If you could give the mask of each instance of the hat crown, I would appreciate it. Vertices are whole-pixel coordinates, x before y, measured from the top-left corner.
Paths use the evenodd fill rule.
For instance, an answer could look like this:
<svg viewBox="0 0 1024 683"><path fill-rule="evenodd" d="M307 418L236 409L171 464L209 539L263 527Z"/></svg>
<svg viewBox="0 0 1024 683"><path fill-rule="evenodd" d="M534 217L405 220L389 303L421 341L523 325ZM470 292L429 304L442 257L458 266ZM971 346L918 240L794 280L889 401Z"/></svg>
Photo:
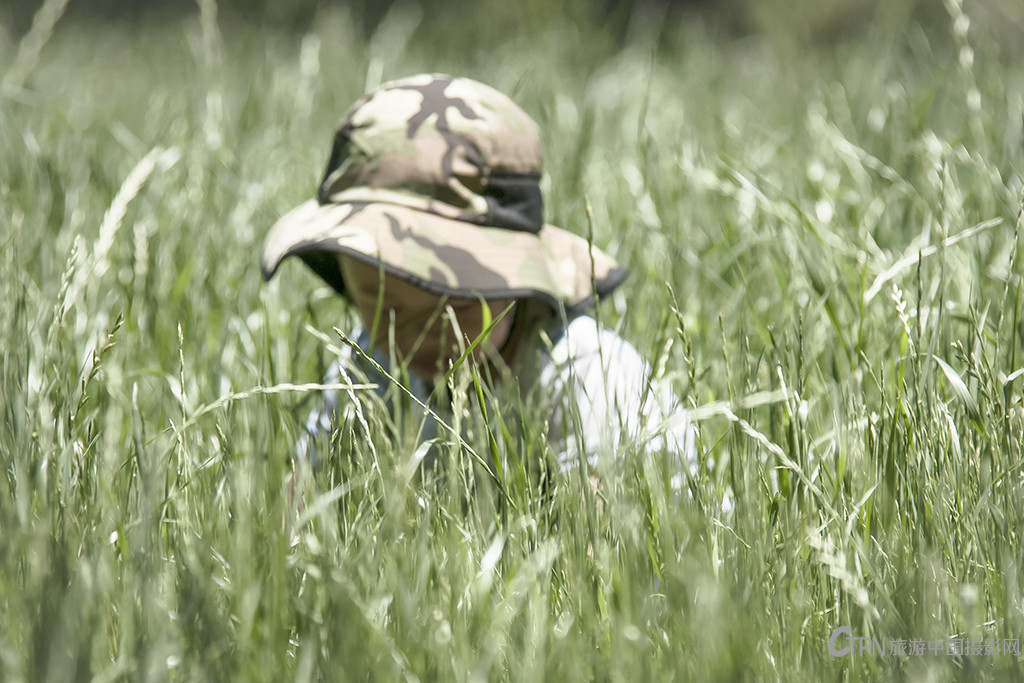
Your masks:
<svg viewBox="0 0 1024 683"><path fill-rule="evenodd" d="M543 163L538 127L532 119L504 94L473 80L439 75L419 75L385 84L364 96L350 109L339 128L318 196L321 203L364 202L394 203L469 222L531 232L539 231L543 223L543 207L539 184Z"/></svg>

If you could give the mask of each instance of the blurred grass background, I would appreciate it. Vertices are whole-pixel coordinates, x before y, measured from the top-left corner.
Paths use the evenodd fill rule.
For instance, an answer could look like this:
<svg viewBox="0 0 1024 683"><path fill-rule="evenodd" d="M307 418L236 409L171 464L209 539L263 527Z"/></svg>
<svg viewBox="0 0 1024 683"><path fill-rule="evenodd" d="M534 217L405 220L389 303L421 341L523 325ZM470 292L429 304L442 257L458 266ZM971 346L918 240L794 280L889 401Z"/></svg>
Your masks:
<svg viewBox="0 0 1024 683"><path fill-rule="evenodd" d="M1022 452L1020 259L1024 8L1010 0L898 2L543 3L165 3L0 3L0 262L0 530L0 680L276 680L345 679L468 680L860 680L1010 680L1024 676L1019 655L830 657L826 640L838 625L875 638L1019 639L1024 629L1021 592ZM666 484L672 463L628 453L621 471L607 472L600 498L575 474L543 493L513 474L544 452L544 420L526 409L521 430L499 435L497 447L510 476L500 487L481 478L459 441L442 443L448 476L415 477L417 440L368 401L364 424L343 424L326 467L298 476L305 509L298 518L287 497L291 447L317 392L287 385L318 380L331 354L321 335L352 323L352 313L301 268L288 266L270 286L258 278L257 247L276 216L313 194L339 116L361 93L385 80L424 70L476 77L512 95L542 126L547 152L547 219L595 239L634 273L600 313L643 351L701 418L703 464L690 496L676 500ZM488 453L486 423L471 403L458 412L468 442Z"/></svg>

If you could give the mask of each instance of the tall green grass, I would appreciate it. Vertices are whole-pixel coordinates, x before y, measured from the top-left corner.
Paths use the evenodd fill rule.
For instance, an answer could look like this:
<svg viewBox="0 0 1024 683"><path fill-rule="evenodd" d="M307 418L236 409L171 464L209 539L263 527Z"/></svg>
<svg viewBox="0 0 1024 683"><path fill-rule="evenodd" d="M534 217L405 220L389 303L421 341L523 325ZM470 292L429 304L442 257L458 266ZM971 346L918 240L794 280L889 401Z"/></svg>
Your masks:
<svg viewBox="0 0 1024 683"><path fill-rule="evenodd" d="M1021 297L1024 77L1018 45L994 39L951 0L942 32L926 32L898 12L845 44L792 47L780 33L729 39L696 25L666 32L637 21L623 42L539 4L466 14L475 32L400 5L366 41L343 12L323 11L307 36L254 26L204 0L190 20L142 27L61 22L62 2L49 2L28 36L1 44L0 195L0 680L859 680L1008 680L1024 676L1023 660L1013 654L831 657L826 644L836 626L877 639L1019 639L1024 633L1022 589L1024 318ZM601 308L601 319L635 343L692 408L701 428L701 469L682 498L667 485L674 463L627 448L596 491L576 472L539 488L534 471L546 454L546 422L520 397L522 421L481 411L473 378L461 376L451 433L440 429L435 468L421 470L417 410L398 420L357 388L360 408L323 447L329 455L316 471L292 464L291 453L320 377L354 314L301 268L291 264L268 286L259 279L256 254L266 229L280 213L313 194L335 123L348 103L382 80L431 69L477 77L513 95L542 124L548 156L547 219L592 237L633 270L632 278Z"/></svg>

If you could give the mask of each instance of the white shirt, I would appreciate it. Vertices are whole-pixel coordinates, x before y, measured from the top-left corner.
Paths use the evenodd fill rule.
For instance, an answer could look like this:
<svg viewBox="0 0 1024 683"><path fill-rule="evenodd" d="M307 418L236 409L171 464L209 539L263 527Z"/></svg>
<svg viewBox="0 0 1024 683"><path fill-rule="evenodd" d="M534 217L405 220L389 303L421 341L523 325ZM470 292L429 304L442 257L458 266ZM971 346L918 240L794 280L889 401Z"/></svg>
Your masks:
<svg viewBox="0 0 1024 683"><path fill-rule="evenodd" d="M595 468L606 458L614 458L631 444L650 452L667 452L678 460L679 474L673 480L674 487L680 488L682 470L694 472L696 465L695 430L685 410L666 383L651 379L651 367L633 346L589 316L578 316L557 331L539 351L535 370L536 394L548 403L543 414L549 415L549 442L562 470L573 468L583 461ZM347 346L328 370L324 384L336 384L347 375L354 381L366 380L377 385L376 393L383 398L391 382ZM313 410L297 446L298 456L317 459L313 440L320 432L329 433L338 420L339 390L325 390L323 396L323 405ZM383 367L389 366L386 355L371 347L368 333L360 328L352 337L367 354ZM427 383L410 373L408 390L426 404L430 393ZM425 429L436 433L435 425L428 422Z"/></svg>

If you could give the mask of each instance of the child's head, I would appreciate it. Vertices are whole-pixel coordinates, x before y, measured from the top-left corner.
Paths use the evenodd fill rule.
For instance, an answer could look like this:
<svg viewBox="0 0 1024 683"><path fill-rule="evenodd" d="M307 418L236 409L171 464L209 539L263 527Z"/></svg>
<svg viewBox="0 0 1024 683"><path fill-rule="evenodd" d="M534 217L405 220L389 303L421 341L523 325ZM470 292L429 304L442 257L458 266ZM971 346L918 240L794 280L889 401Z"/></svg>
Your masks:
<svg viewBox="0 0 1024 683"><path fill-rule="evenodd" d="M606 254L578 235L544 223L540 183L543 167L539 131L534 121L505 95L473 80L424 74L388 83L365 95L349 110L338 130L317 196L280 219L268 234L260 262L265 279L270 279L284 258L295 254L337 291L351 298L371 325L378 295L379 266L388 274L385 292L396 320L399 351L415 357L417 368L432 370L453 352L448 340L439 339L452 323L438 323L424 336L421 327L446 297L465 338L474 339L482 327L481 300L486 300L495 317L513 300L534 302L559 316L570 316L591 306L595 295L605 295L621 283L627 273ZM503 348L513 316L509 315L492 332L488 353ZM412 353L419 337L421 352Z"/></svg>
<svg viewBox="0 0 1024 683"><path fill-rule="evenodd" d="M489 334L473 351L472 358L479 362L497 357L508 341L514 317L515 299L483 299L463 297L452 297L433 293L374 265L347 255L340 255L339 263L348 296L368 326L377 318L381 321L379 336L393 337L398 357L422 378L429 379L447 370L449 362L458 358L466 348L485 331L485 304L491 317L496 318L509 307L514 307L492 326Z"/></svg>

